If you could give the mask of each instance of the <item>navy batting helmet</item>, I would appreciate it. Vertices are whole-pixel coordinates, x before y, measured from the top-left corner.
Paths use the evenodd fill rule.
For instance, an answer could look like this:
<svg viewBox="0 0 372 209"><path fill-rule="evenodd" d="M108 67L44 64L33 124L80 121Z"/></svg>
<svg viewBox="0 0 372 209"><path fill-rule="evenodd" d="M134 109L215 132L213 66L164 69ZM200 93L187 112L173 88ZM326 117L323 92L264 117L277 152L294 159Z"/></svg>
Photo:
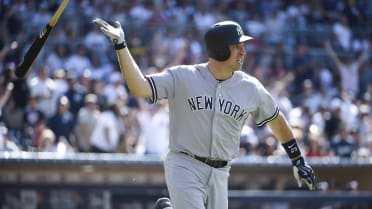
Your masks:
<svg viewBox="0 0 372 209"><path fill-rule="evenodd" d="M215 24L205 33L204 38L205 43L206 47L209 57L213 58L219 61L223 61L227 60L230 56L230 51L227 45L238 44L247 41L253 38L244 34L240 25L233 21L223 21Z"/></svg>

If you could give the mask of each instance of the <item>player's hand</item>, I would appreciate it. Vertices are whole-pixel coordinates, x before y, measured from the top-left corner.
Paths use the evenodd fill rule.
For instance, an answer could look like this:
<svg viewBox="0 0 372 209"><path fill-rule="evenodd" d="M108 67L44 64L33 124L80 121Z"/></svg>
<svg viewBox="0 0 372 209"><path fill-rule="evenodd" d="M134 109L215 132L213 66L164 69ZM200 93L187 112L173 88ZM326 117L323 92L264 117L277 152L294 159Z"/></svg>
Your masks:
<svg viewBox="0 0 372 209"><path fill-rule="evenodd" d="M310 191L315 189L315 174L313 170L305 161L303 157L301 157L298 159L293 161L293 170L294 176L296 180L299 187L302 187L302 184L304 181Z"/></svg>
<svg viewBox="0 0 372 209"><path fill-rule="evenodd" d="M124 32L119 21L117 21L113 24L115 25L111 25L104 20L100 18L97 18L92 21L98 26L98 27L114 44L116 46L123 44L125 44L125 37Z"/></svg>

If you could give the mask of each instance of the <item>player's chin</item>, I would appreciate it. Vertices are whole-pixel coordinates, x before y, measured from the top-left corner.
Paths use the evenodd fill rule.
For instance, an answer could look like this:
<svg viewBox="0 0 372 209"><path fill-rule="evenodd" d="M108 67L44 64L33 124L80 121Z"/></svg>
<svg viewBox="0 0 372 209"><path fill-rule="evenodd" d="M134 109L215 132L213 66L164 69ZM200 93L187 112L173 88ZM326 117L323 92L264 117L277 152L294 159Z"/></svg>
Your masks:
<svg viewBox="0 0 372 209"><path fill-rule="evenodd" d="M242 68L243 64L243 60L237 60L235 66L236 66L236 70L240 70Z"/></svg>

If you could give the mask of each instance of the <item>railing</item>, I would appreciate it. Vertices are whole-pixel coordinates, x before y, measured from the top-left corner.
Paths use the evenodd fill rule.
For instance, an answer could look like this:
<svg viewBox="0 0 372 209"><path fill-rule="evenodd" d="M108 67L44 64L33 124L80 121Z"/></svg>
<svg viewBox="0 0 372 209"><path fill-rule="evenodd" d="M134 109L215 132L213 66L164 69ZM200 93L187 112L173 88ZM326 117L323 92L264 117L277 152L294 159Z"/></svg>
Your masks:
<svg viewBox="0 0 372 209"><path fill-rule="evenodd" d="M79 203L81 208L134 208L151 208L157 198L168 195L163 174L163 158L158 156L141 156L122 154L104 154L82 153L59 155L48 153L41 153L23 152L19 153L1 152L0 157L0 202L2 207L11 208L14 202L31 205L36 204L36 199L46 199L50 209L67 208L75 208ZM351 204L362 209L372 208L372 158L353 161L347 161L336 158L307 159L316 172L318 182L334 183L339 189L334 190L309 192L304 189L298 189L294 181L289 160L285 158L267 157L269 158L242 158L233 162L230 178L229 204L231 209L260 208L276 205L280 205L286 208L319 208L329 206L334 208L347 207ZM343 186L352 181L358 182L359 187L357 191L346 191ZM272 186L277 182L282 182L279 188Z"/></svg>
<svg viewBox="0 0 372 209"><path fill-rule="evenodd" d="M60 155L52 153L22 152L0 152L0 183L4 182L17 184L38 182L43 183L62 183L66 184L71 183L82 182L100 184L110 183L111 184L122 183L138 185L139 184L164 184L163 169L163 158L160 156L144 156L121 154L71 153L73 154ZM232 188L250 189L254 188L250 183L257 185L257 182L275 178L285 178L287 188L296 185L292 176L292 169L288 158L284 157L256 157L254 158L240 158L234 161L233 160L230 180ZM372 191L372 158L368 158L356 160L348 160L336 158L312 158L307 160L317 173L317 181L332 181L341 186L346 184L351 181L355 181L359 182L359 189L362 190Z"/></svg>

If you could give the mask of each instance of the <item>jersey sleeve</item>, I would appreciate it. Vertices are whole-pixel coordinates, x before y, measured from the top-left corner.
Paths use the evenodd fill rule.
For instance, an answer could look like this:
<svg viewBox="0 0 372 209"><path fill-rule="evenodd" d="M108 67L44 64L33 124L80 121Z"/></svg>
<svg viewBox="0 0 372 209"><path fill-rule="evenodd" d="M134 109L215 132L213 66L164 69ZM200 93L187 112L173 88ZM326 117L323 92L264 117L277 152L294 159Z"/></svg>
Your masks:
<svg viewBox="0 0 372 209"><path fill-rule="evenodd" d="M151 103L157 103L157 101L162 99L166 99L170 97L170 95L173 95L174 89L174 78L171 71L168 69L162 72L149 75L146 76L147 79L151 87L152 91L152 98L148 98L147 101Z"/></svg>
<svg viewBox="0 0 372 209"><path fill-rule="evenodd" d="M256 126L261 127L265 125L268 122L274 119L278 116L279 112L279 108L275 102L275 101L268 91L265 89L261 83L260 82L257 86L257 97L258 101L257 104L257 108L255 111L251 112L251 114L254 119L256 123Z"/></svg>

